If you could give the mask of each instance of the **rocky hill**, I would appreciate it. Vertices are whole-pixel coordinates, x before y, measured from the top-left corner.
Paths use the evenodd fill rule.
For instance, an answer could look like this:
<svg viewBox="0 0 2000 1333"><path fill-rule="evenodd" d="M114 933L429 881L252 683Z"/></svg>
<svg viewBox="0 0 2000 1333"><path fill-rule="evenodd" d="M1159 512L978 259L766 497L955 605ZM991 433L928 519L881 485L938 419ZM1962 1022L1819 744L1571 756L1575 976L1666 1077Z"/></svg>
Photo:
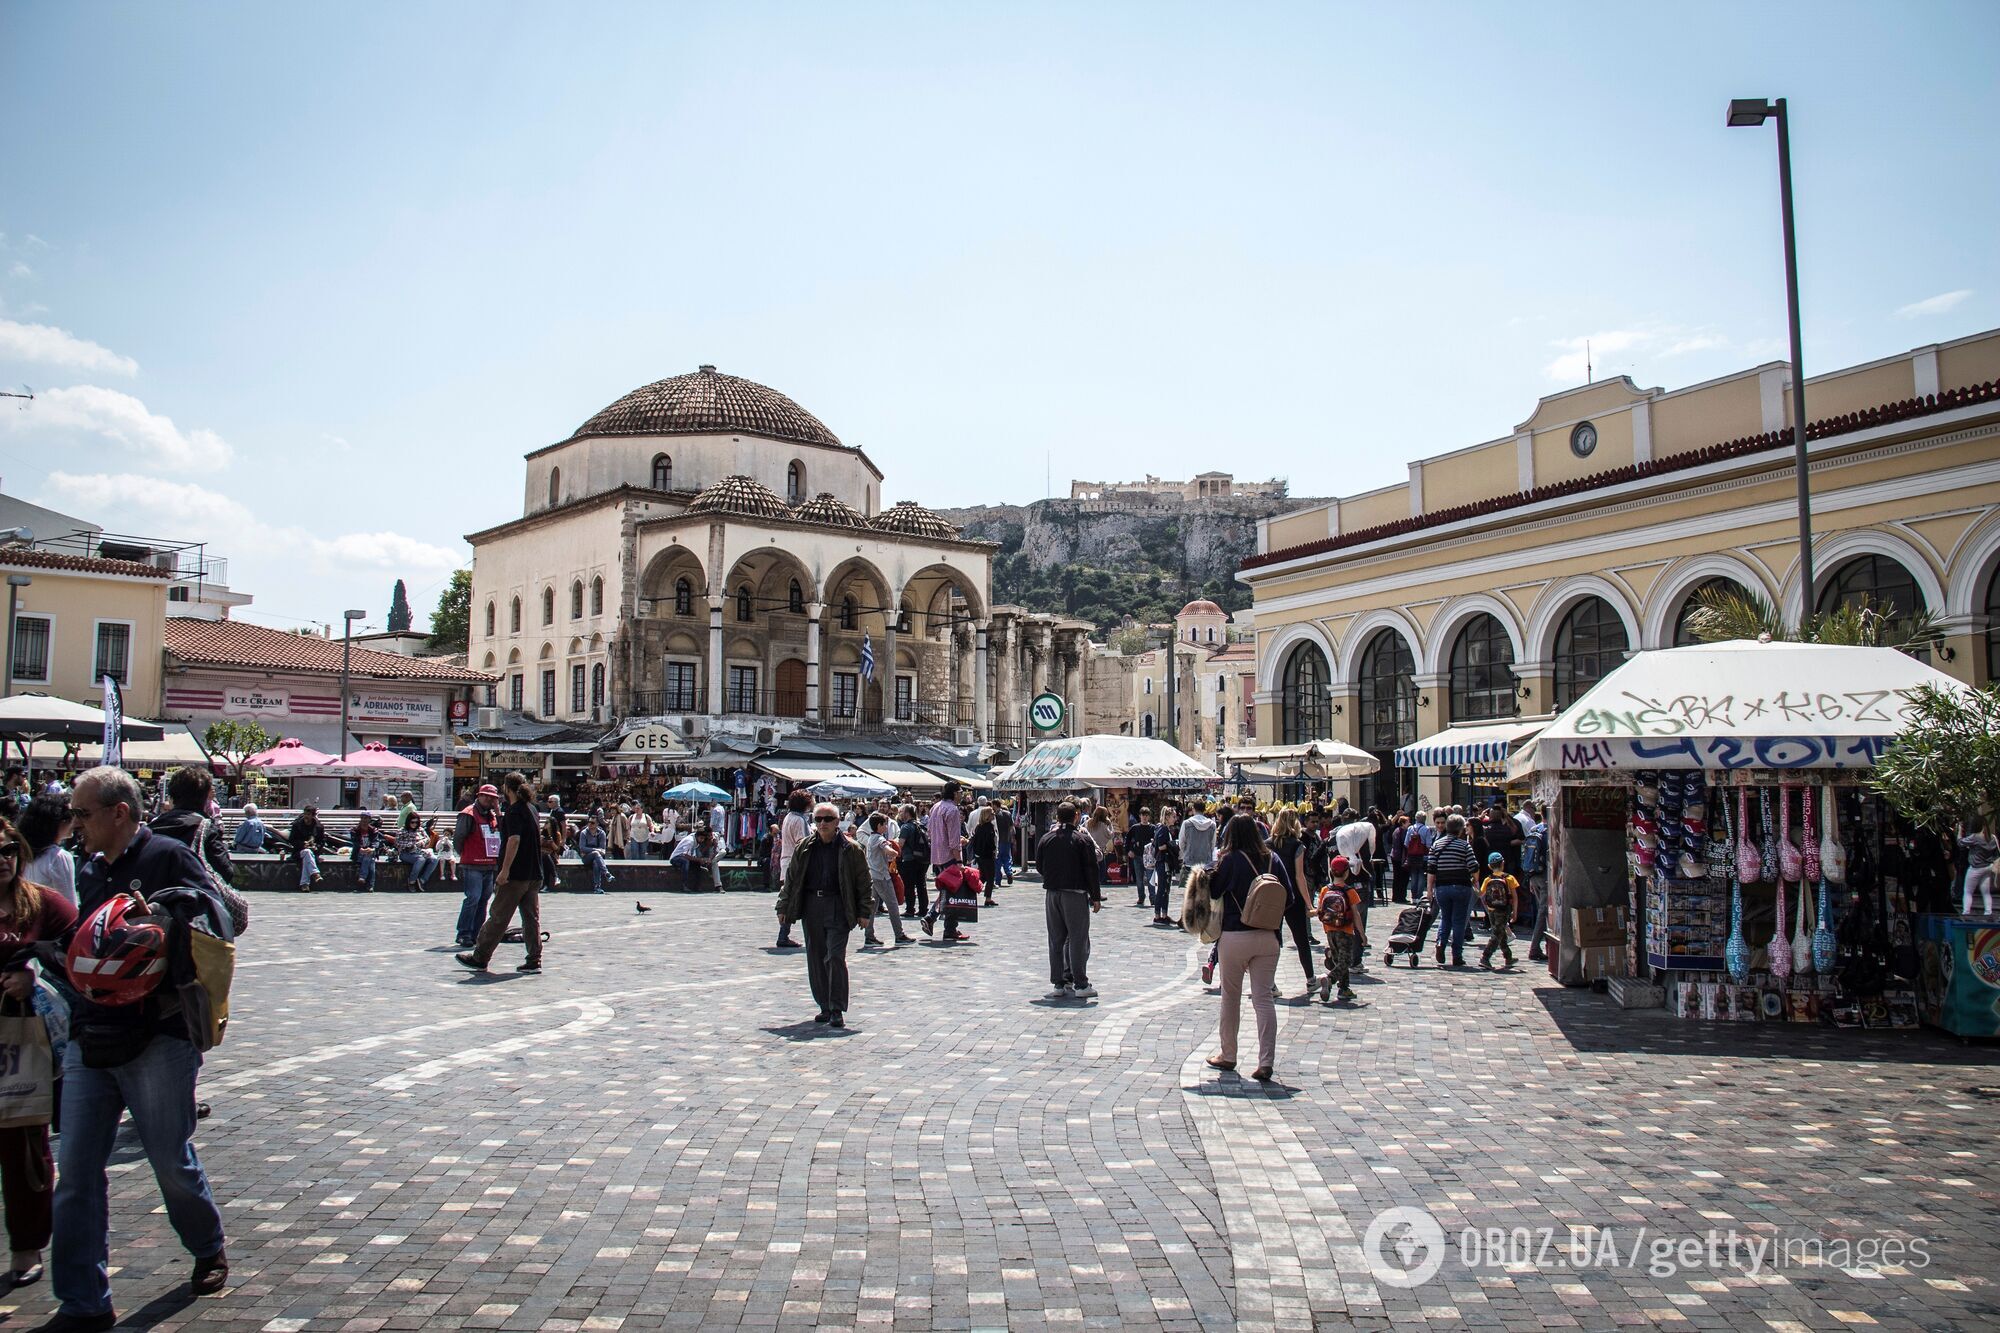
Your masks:
<svg viewBox="0 0 2000 1333"><path fill-rule="evenodd" d="M1146 623L1166 620L1189 600L1204 596L1233 611L1250 605L1250 592L1233 580L1240 560L1255 551L1256 519L1315 503L1309 498L1237 499L1154 509L1101 511L1072 500L1045 500L1026 506L982 506L938 511L968 537L998 543L992 592L995 603L1015 603L1036 611L1075 615L1108 630L1129 617Z"/></svg>

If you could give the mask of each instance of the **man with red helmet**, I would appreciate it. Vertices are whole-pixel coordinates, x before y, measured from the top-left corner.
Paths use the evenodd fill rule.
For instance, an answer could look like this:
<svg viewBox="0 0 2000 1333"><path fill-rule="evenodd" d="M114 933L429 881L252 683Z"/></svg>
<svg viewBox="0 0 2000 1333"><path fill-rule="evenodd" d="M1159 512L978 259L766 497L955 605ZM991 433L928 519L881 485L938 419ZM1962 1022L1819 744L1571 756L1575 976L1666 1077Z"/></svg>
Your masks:
<svg viewBox="0 0 2000 1333"><path fill-rule="evenodd" d="M228 1278L222 1221L192 1141L196 1123L195 1082L202 1058L190 1039L173 986L162 985L131 1002L105 1006L80 998L74 1006L63 1083L62 1126L49 1272L60 1311L41 1328L56 1333L111 1329L116 1323L108 1277L108 1211L106 1171L121 1112L128 1111L154 1171L170 1221L195 1261L191 1285L193 1295L219 1295ZM71 810L90 860L77 871L78 907L83 921L121 893L147 898L166 889L208 884L205 868L186 845L145 828L143 794L130 774L101 766L83 773L72 787Z"/></svg>

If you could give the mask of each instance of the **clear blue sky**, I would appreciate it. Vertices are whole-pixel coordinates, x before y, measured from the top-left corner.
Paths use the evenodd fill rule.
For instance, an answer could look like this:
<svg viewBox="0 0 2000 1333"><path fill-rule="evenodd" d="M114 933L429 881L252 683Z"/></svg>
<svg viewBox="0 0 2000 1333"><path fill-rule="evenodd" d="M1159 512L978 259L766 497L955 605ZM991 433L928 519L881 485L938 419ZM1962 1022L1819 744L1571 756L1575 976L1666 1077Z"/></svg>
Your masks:
<svg viewBox="0 0 2000 1333"><path fill-rule="evenodd" d="M523 452L554 441L629 388L709 362L788 392L888 472L887 496L944 505L1035 499L1072 477L1181 476L1210 467L1290 478L1296 494L1350 493L1401 478L1406 459L1507 433L1542 394L1582 379L1573 341L1595 339L1598 372L1680 386L1784 354L1774 136L1722 125L1731 95L1788 95L1795 115L1807 370L1831 368L2000 325L1993 128L2000 123L2000 5L1231 5L104 4L12 2L0 14L0 381L43 394L26 412L0 405L4 489L125 530L210 540L264 618L334 619L345 604L385 611L391 579L406 576L422 618L469 531L519 514Z"/></svg>

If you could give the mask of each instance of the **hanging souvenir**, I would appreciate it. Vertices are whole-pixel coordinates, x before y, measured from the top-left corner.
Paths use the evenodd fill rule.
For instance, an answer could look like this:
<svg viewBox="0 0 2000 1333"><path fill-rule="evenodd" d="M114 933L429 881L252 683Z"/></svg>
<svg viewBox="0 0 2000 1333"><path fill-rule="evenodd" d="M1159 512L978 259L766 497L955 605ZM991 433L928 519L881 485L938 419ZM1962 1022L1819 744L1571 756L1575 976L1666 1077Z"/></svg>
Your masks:
<svg viewBox="0 0 2000 1333"><path fill-rule="evenodd" d="M1798 912L1789 946L1793 973L1802 976L1810 976L1814 970L1811 939L1807 927L1807 917L1809 902L1806 885L1802 881L1798 888ZM1784 890L1781 885L1779 895L1782 900Z"/></svg>
<svg viewBox="0 0 2000 1333"><path fill-rule="evenodd" d="M1763 874L1762 879L1767 882L1780 882L1781 868L1779 857L1771 791L1768 787L1759 788L1761 824L1761 837L1759 849Z"/></svg>
<svg viewBox="0 0 2000 1333"><path fill-rule="evenodd" d="M1830 894L1827 880L1822 879L1819 884L1816 922L1811 941L1811 955L1815 970L1822 974L1829 972L1833 966L1838 945L1830 921L1831 913Z"/></svg>
<svg viewBox="0 0 2000 1333"><path fill-rule="evenodd" d="M1742 880L1740 870L1738 875L1732 878L1731 919L1730 933L1724 948L1724 962L1733 980L1740 982L1747 978L1749 967L1749 949L1743 934L1742 919ZM1745 854L1754 857L1756 852L1739 844L1739 867ZM1704 998L1704 1017L1711 1017L1711 1002ZM1747 806L1740 806L1740 814L1747 813Z"/></svg>
<svg viewBox="0 0 2000 1333"><path fill-rule="evenodd" d="M1787 910L1785 885L1781 882L1776 885L1775 900L1775 922L1772 934L1766 945L1767 966L1772 976L1781 980L1788 978L1792 970L1792 962L1787 927Z"/></svg>
<svg viewBox="0 0 2000 1333"><path fill-rule="evenodd" d="M1790 836L1791 788L1787 785L1779 788L1779 832L1778 837L1779 869L1778 882L1783 883L1800 881L1803 869L1801 852Z"/></svg>
<svg viewBox="0 0 2000 1333"><path fill-rule="evenodd" d="M1838 806L1834 788L1829 784L1826 788L1826 805L1820 849L1822 876L1827 883L1836 885L1845 882L1847 866L1845 851L1838 839Z"/></svg>
<svg viewBox="0 0 2000 1333"><path fill-rule="evenodd" d="M1734 865L1734 879L1737 884L1758 882L1762 876L1762 860L1758 849L1749 836L1748 789L1739 789L1737 793L1737 811L1733 833L1736 849Z"/></svg>
<svg viewBox="0 0 2000 1333"><path fill-rule="evenodd" d="M1801 790L1802 805L1801 854L1804 883L1810 884L1818 881L1823 876L1819 845L1815 832L1815 807L1816 785L1807 783Z"/></svg>

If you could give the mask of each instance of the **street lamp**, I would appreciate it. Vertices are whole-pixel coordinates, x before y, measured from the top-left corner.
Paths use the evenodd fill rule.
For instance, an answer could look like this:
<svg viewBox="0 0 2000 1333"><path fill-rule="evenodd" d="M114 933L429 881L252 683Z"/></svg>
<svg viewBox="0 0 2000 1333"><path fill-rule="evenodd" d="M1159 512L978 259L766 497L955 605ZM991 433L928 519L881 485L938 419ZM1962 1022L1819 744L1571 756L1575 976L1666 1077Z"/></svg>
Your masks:
<svg viewBox="0 0 2000 1333"><path fill-rule="evenodd" d="M0 698L11 695L12 674L14 662L17 603L20 589L31 585L32 581L28 575L15 573L7 575L8 605L4 669L0 667Z"/></svg>
<svg viewBox="0 0 2000 1333"><path fill-rule="evenodd" d="M339 747L343 757L349 752L349 676L351 653L351 634L353 622L365 618L367 612L363 610L345 610L343 614L343 649L341 679L341 725Z"/></svg>
<svg viewBox="0 0 2000 1333"><path fill-rule="evenodd" d="M1762 99L1733 99L1728 106L1728 127L1758 127L1771 117L1776 119L1792 378L1792 408L1802 586L1802 620L1814 613L1816 586L1811 534L1804 377L1801 356L1801 338L1788 121L1786 101L1782 96L1773 102Z"/></svg>

